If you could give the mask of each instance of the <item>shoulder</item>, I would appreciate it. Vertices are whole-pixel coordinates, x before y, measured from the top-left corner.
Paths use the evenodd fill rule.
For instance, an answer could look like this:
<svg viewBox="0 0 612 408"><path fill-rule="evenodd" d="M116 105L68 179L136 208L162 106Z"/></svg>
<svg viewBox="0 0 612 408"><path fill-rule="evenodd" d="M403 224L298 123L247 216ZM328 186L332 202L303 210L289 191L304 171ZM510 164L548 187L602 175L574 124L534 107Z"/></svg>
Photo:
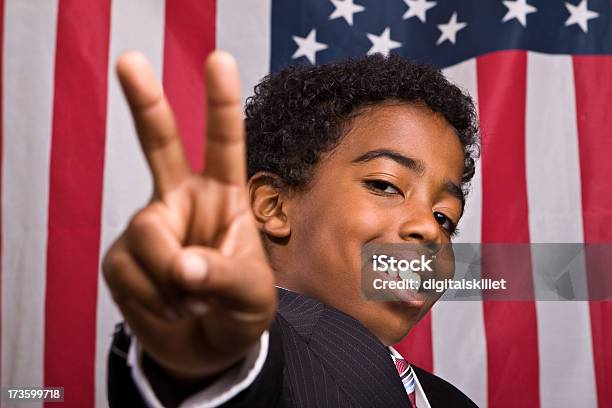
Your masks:
<svg viewBox="0 0 612 408"><path fill-rule="evenodd" d="M291 326L301 337L310 338L321 317L326 309L324 304L319 301L304 295L284 289L278 287L278 299L277 322L283 326Z"/></svg>
<svg viewBox="0 0 612 408"><path fill-rule="evenodd" d="M478 407L473 401L457 388L445 380L427 371L416 366L412 365L414 371L432 407L444 406L463 407Z"/></svg>
<svg viewBox="0 0 612 408"><path fill-rule="evenodd" d="M297 334L308 342L314 337L324 336L328 337L330 332L348 335L352 338L356 337L367 343L375 342L384 350L383 345L369 330L353 317L318 300L302 294L278 288L278 294L279 302L276 321L282 326L290 326L293 332Z"/></svg>

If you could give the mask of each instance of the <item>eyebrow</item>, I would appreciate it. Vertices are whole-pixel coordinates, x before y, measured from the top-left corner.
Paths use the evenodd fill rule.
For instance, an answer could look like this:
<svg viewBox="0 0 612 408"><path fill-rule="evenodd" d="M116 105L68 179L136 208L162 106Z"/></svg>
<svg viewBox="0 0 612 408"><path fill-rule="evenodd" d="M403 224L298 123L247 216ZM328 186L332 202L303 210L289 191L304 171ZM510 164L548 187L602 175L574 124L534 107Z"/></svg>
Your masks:
<svg viewBox="0 0 612 408"><path fill-rule="evenodd" d="M422 175L426 167L424 161L406 156L396 151L388 149L376 149L368 152L351 161L352 164L359 164L368 162L376 159L383 158L389 159L394 161L419 175ZM462 188L458 185L451 181L446 181L444 184L444 189L454 197L461 201L462 205L462 213L465 202L465 196Z"/></svg>
<svg viewBox="0 0 612 408"><path fill-rule="evenodd" d="M447 181L444 186L446 191L447 191L454 197L461 201L462 205L462 213L463 211L463 207L465 204L465 195L461 187L451 181Z"/></svg>
<svg viewBox="0 0 612 408"><path fill-rule="evenodd" d="M370 151L360 156L352 161L352 164L359 164L371 161L380 158L385 158L390 159L420 175L424 172L426 166L422 160L412 158L395 151L387 149L379 149Z"/></svg>

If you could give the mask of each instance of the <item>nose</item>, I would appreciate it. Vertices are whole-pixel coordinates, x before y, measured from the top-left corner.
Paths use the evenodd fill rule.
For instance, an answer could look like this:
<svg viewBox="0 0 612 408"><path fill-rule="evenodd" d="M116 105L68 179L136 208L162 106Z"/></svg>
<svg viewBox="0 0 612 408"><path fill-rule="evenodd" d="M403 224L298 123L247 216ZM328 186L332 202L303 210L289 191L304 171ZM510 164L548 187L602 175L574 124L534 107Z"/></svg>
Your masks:
<svg viewBox="0 0 612 408"><path fill-rule="evenodd" d="M421 244L434 249L438 244L442 244L444 238L440 226L436 220L430 207L424 206L418 208L412 207L406 210L407 215L400 226L399 234L401 239L406 242L411 242Z"/></svg>

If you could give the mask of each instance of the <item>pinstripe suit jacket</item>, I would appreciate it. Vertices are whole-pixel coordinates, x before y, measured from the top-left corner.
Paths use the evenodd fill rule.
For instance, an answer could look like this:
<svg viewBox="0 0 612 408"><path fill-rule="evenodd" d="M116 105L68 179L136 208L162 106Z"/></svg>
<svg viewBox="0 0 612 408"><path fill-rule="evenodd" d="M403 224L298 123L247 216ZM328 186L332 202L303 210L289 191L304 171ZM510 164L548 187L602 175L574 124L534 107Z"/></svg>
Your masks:
<svg viewBox="0 0 612 408"><path fill-rule="evenodd" d="M226 403L222 407L325 407L370 408L411 407L387 348L377 338L355 319L318 301L302 295L279 289L279 307L277 315L270 329L270 341L267 359L260 374L251 386ZM123 330L118 330L113 340L113 347L109 355L108 394L111 407L145 406L132 380L130 369L125 359L130 340ZM412 366L432 407L476 407L474 403L451 384L417 367ZM186 396L163 380L157 381L156 394L168 405L176 405Z"/></svg>

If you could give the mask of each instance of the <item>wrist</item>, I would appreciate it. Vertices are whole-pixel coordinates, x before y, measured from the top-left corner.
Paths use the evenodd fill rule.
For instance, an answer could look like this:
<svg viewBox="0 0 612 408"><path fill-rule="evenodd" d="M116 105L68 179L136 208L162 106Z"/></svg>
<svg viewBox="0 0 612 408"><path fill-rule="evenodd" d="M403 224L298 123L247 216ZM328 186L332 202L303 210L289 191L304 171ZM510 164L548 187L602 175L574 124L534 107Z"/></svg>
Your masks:
<svg viewBox="0 0 612 408"><path fill-rule="evenodd" d="M243 362L240 360L224 369L215 373L202 375L180 372L163 366L158 363L143 351L142 358L142 369L159 399L163 402L164 406L170 407L179 405L183 400L209 386L224 375L225 373Z"/></svg>

